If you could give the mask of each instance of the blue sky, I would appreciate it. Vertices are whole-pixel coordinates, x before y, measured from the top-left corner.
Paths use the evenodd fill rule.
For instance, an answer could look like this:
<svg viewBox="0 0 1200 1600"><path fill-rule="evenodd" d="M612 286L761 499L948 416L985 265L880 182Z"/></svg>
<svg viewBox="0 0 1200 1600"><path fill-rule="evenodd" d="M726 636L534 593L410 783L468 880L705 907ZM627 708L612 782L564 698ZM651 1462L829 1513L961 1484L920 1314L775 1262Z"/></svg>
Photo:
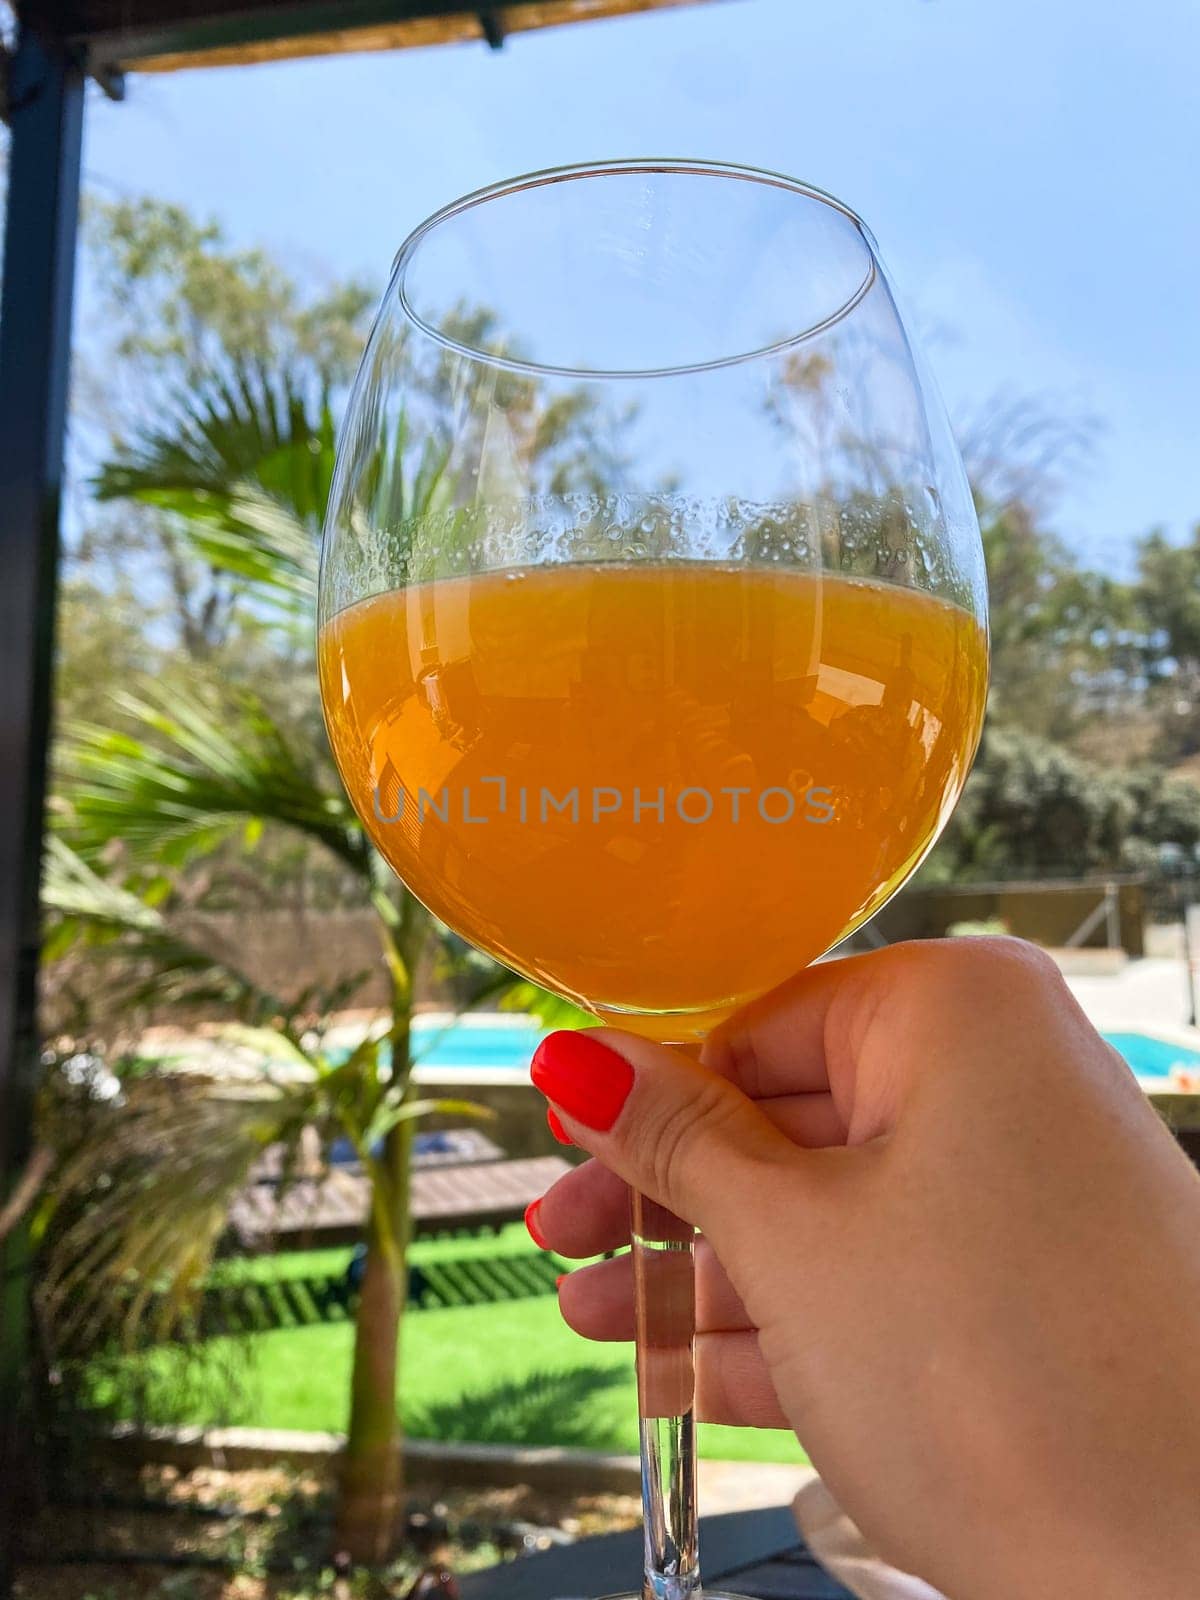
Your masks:
<svg viewBox="0 0 1200 1600"><path fill-rule="evenodd" d="M237 242L266 244L315 277L353 271L381 281L409 228L455 195L528 169L607 156L678 155L717 158L780 169L832 190L866 216L919 327L952 413L963 414L997 392L1036 395L1105 423L1091 466L1076 473L1056 513L1060 530L1095 563L1123 567L1135 534L1156 523L1180 537L1200 515L1200 6L1190 0L718 0L706 5L513 37L498 55L481 44L132 80L125 105L91 101L85 162L87 181L108 191L171 196L220 219Z"/></svg>

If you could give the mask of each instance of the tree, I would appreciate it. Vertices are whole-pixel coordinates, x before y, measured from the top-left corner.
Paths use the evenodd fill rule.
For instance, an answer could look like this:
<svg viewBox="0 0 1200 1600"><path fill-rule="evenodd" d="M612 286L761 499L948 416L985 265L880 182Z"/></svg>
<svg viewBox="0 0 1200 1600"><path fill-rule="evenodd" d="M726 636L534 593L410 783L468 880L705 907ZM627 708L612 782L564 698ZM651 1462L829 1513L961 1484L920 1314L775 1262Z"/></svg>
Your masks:
<svg viewBox="0 0 1200 1600"><path fill-rule="evenodd" d="M1079 719L1081 678L1096 665L1095 631L1098 620L1097 595L1060 544L1041 528L1028 508L1018 501L999 508L981 507L981 526L988 577L992 659L989 716L995 723L1020 727L1047 737L1063 739L1073 731Z"/></svg>
<svg viewBox="0 0 1200 1600"><path fill-rule="evenodd" d="M955 431L976 501L996 514L1019 505L1037 526L1047 526L1065 482L1090 464L1101 423L1097 417L1066 410L1046 397L1001 391L990 396L969 415L961 419Z"/></svg>
<svg viewBox="0 0 1200 1600"><path fill-rule="evenodd" d="M136 614L177 654L180 647L191 660L225 664L254 648L255 616L235 603L235 584L228 573L197 556L172 519L151 501L124 504L116 515L77 491L99 464L155 428L157 418L177 412L181 398L214 373L246 369L287 371L305 388L337 395L348 386L357 364L376 290L358 281L302 282L264 250L234 248L217 222L196 220L184 207L149 197L111 200L87 198L82 237L86 275L97 313L87 320L74 361L72 458L75 484L65 575L72 590L101 610L124 590L136 599Z"/></svg>
<svg viewBox="0 0 1200 1600"><path fill-rule="evenodd" d="M988 731L958 809L922 876L924 883L1001 877L1064 878L1095 872L1141 871L1156 868L1164 847L1191 858L1200 842L1200 789L1189 780L1164 773L1161 768L1137 766L1120 769L1093 764L1061 746L1020 729L999 726Z"/></svg>
<svg viewBox="0 0 1200 1600"><path fill-rule="evenodd" d="M87 870L99 876L104 865L118 858L129 888L158 902L151 908L178 944L170 917L179 875L193 872L233 838L268 828L302 838L337 864L375 914L390 994L385 1048L363 1047L343 1069L313 1068L330 1112L365 1154L372 1192L355 1341L349 1425L338 1516L338 1544L362 1561L385 1558L394 1538L401 1482L400 1436L394 1401L400 1324L405 1301L409 1178L414 1120L420 1109L411 1084L411 1022L416 978L431 948L462 964L461 945L398 883L371 845L342 792L320 736L304 722L284 722L255 688L213 681L199 672L193 680L114 697L115 723L76 725L65 740L59 764L58 816L61 834ZM287 372L275 376L244 366L197 380L192 396L102 468L95 488L103 500L149 505L168 518L188 555L230 583L235 605L289 641L312 634L318 540L333 471L333 426L328 393ZM533 395L509 397L531 413L525 448L552 473L600 459L576 444L580 425L599 426L588 406L561 407L556 419L536 416ZM474 1000L511 992L525 1004L554 1004L489 962L474 968ZM415 517L436 492L445 457L429 464L427 451L404 496ZM296 1028L285 1012L274 1019L295 1054ZM262 1021L263 997L233 983L240 1003L252 1001ZM226 983L237 979L236 962L218 962ZM235 1162L222 1168L232 1184L245 1170ZM438 373L430 372L427 393L436 404Z"/></svg>
<svg viewBox="0 0 1200 1600"><path fill-rule="evenodd" d="M365 319L378 294L372 286L351 280L314 289L303 285L267 251L232 247L217 221L198 221L183 206L146 196L112 201L90 197L85 210L85 250L104 319L103 352L107 361L102 394L92 395L89 410L94 423L109 419L112 443L119 445L173 401L184 388L235 361L278 368L302 366L320 372L334 386L349 384L358 365Z"/></svg>
<svg viewBox="0 0 1200 1600"><path fill-rule="evenodd" d="M1053 531L1053 512L1065 480L1088 466L1100 425L1095 418L1064 412L1041 397L993 396L960 424L958 433L979 516L989 580L992 661L989 725L1025 730L1106 763L1128 764L1147 755L1150 741L1144 702L1146 667L1145 641L1131 584L1087 568Z"/></svg>
<svg viewBox="0 0 1200 1600"><path fill-rule="evenodd" d="M1176 762L1200 753L1200 524L1195 525L1188 540L1173 545L1159 529L1151 532L1140 541L1134 599L1141 627L1142 648L1150 695L1159 717L1159 755Z"/></svg>
<svg viewBox="0 0 1200 1600"><path fill-rule="evenodd" d="M1100 866L1116 867L1130 819L1130 808L1121 784L1048 741L1018 730L997 728L989 732L952 826L960 848L959 876L985 877L996 874L1049 878L1069 876Z"/></svg>
<svg viewBox="0 0 1200 1600"><path fill-rule="evenodd" d="M372 1131L384 1146L368 1167L372 1182L365 1270L356 1327L350 1420L338 1520L339 1544L360 1561L386 1558L394 1537L401 1481L400 1442L394 1401L399 1331L405 1296L413 1096L409 1045L414 975L435 929L424 909L388 879L315 743L301 750L254 692L174 688L170 696L124 697L117 702L129 732L93 724L76 728L66 742L61 763L64 834L87 864L97 865L118 842L128 864L153 879L193 866L233 833L269 825L303 835L351 873L375 911L391 995L386 1054L378 1060L388 1124ZM121 459L102 471L97 490L105 498L132 497L167 514L188 555L231 582L243 603L276 620L286 634L310 621L314 600L317 540L332 469L333 427L327 401L312 405L289 381L244 373L237 380L211 379L187 411L172 418L173 428L142 438L136 459ZM345 1082L364 1130L375 1060L362 1058Z"/></svg>
<svg viewBox="0 0 1200 1600"><path fill-rule="evenodd" d="M409 1042L414 974L434 929L415 901L388 886L340 792L291 747L255 696L242 692L221 701L199 695L172 703L127 699L121 709L142 726L138 735L95 727L77 728L68 742L63 765L64 834L94 871L117 842L143 893L194 865L232 832L269 824L303 833L357 876L364 897L376 907L382 952L391 990L385 1054L359 1056L351 1069L330 1081L344 1091L340 1120L361 1122L358 1143L367 1154L372 1196L366 1233L367 1258L356 1327L352 1403L338 1524L339 1544L359 1560L383 1560L391 1549L400 1485L400 1444L394 1404L399 1325L404 1303L408 1224L407 1203L413 1108ZM244 1177L244 1163L224 1166L222 1180L208 1185L227 1201ZM371 1127L377 1082L386 1123ZM371 1151L378 1138L384 1143L378 1160Z"/></svg>
<svg viewBox="0 0 1200 1600"><path fill-rule="evenodd" d="M1148 631L1159 638L1168 658L1195 671L1200 662L1200 523L1192 529L1190 540L1178 545L1170 543L1161 530L1154 530L1141 540L1138 549L1138 578L1136 598Z"/></svg>
<svg viewBox="0 0 1200 1600"><path fill-rule="evenodd" d="M395 1137L427 1113L473 1114L474 1108L459 1101L413 1099L405 1073L381 1071L380 1041L369 1034L344 1060L327 1055L310 1037L311 992L288 1003L264 990L240 968L236 957L176 928L169 914L115 879L98 872L59 837L50 837L42 892L57 954L83 940L105 953L125 1006L135 1008L148 991L177 1003L214 1005L243 1023L223 1029L225 1043L249 1053L257 1068L252 1082L225 1082L196 1073L144 1072L115 1077L99 1058L75 1051L66 1064L76 1094L65 1097L52 1079L43 1094L39 1138L58 1158L58 1171L37 1223L45 1245L36 1293L56 1364L146 1335L165 1337L187 1325L191 1292L201 1285L226 1222L229 1202L266 1148L279 1145L292 1158L306 1129L338 1133L350 1141L370 1180L374 1234L404 1253L395 1225L406 1209L391 1187L403 1174L390 1150ZM388 1332L367 1326L381 1312L364 1294L357 1337L378 1361L381 1353L370 1337ZM348 1548L366 1558L386 1554L386 1519L360 1549ZM321 1010L337 999L333 993L319 997Z"/></svg>

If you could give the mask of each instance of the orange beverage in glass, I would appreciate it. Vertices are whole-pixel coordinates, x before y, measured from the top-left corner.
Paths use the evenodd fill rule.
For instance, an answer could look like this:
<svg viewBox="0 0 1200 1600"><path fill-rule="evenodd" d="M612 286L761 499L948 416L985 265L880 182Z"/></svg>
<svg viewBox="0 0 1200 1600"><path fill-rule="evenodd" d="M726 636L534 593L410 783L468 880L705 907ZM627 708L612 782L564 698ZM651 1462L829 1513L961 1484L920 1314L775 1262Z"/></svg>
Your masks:
<svg viewBox="0 0 1200 1600"><path fill-rule="evenodd" d="M442 919L505 962L621 1025L681 1040L702 1036L722 1016L822 953L879 906L910 873L953 806L975 751L986 681L986 641L978 622L953 605L905 587L774 568L686 562L578 564L489 572L391 591L352 605L326 623L319 642L323 699L337 762L376 845L409 887Z"/></svg>

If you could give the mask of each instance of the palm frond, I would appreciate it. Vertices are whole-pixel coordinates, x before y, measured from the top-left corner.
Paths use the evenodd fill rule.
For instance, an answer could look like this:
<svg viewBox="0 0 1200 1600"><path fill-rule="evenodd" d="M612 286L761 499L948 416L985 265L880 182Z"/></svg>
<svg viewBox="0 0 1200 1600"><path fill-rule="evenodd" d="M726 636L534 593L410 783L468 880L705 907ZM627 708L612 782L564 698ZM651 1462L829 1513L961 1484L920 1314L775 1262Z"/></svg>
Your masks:
<svg viewBox="0 0 1200 1600"><path fill-rule="evenodd" d="M246 1184L252 1165L269 1145L294 1143L317 1109L312 1083L260 1084L249 1090L195 1074L154 1073L127 1081L119 1098L93 1112L87 1135L71 1147L57 1172L49 1203L37 1225L44 1249L36 1294L60 1355L92 1350L114 1341L129 1345L148 1335L162 1339L185 1321L191 1298L207 1272L235 1195ZM70 1145L70 1129L59 1131Z"/></svg>
<svg viewBox="0 0 1200 1600"><path fill-rule="evenodd" d="M42 893L54 938L65 930L105 955L109 979L119 965L124 1012L144 998L181 1002L210 1001L246 1022L225 1024L213 1041L240 1055L246 1071L216 1077L179 1062L124 1078L118 1095L84 1107L55 1105L51 1070L38 1135L58 1155L58 1170L36 1221L45 1256L38 1289L44 1318L62 1355L186 1332L193 1293L207 1273L235 1196L267 1146L283 1146L283 1181L293 1176L302 1131L340 1129L358 1149L378 1194L386 1194L390 1176L374 1149L398 1124L431 1115L488 1116L486 1109L458 1100L420 1100L379 1072L380 1039L370 1034L343 1059L311 1044L297 1017L235 966L175 931L162 911L99 871L58 836L48 840Z"/></svg>
<svg viewBox="0 0 1200 1600"><path fill-rule="evenodd" d="M162 915L131 890L99 873L59 836L52 833L46 839L43 867L41 900L43 907L63 917L83 920L119 933L159 933L165 925Z"/></svg>
<svg viewBox="0 0 1200 1600"><path fill-rule="evenodd" d="M171 514L197 556L213 567L252 582L262 598L293 607L314 601L319 538L334 468L335 427L327 394L316 395L294 373L270 374L258 366L216 373L178 399L166 422L146 432L118 457L102 466L92 485L99 500L130 499Z"/></svg>
<svg viewBox="0 0 1200 1600"><path fill-rule="evenodd" d="M546 1030L571 1029L597 1026L597 1018L571 1002L550 993L530 981L513 978L506 984L501 984L488 995L502 1011L524 1013L538 1020Z"/></svg>
<svg viewBox="0 0 1200 1600"><path fill-rule="evenodd" d="M104 990L108 1006L124 1015L136 1015L144 1005L215 1006L251 1021L284 1020L298 1010L255 982L229 958L207 948L173 928L162 912L128 887L98 872L60 837L52 834L47 841L40 898L47 917L43 958L50 963L73 950L90 952L103 959L103 975L89 967L90 983Z"/></svg>
<svg viewBox="0 0 1200 1600"><path fill-rule="evenodd" d="M252 583L261 601L311 613L315 606L319 544L315 532L297 518L292 509L254 482L237 480L220 495L176 491L148 492L137 497L181 517L180 527L194 553L213 568Z"/></svg>
<svg viewBox="0 0 1200 1600"><path fill-rule="evenodd" d="M361 828L342 791L322 781L308 755L298 750L256 696L246 690L223 697L219 704L198 692L157 696L118 695L116 705L144 732L124 733L89 723L70 729L61 755L73 837L83 854L93 856L114 840L121 840L136 860L180 865L252 820L285 825L313 838L363 877L369 873L369 851Z"/></svg>
<svg viewBox="0 0 1200 1600"><path fill-rule="evenodd" d="M314 397L293 373L272 374L260 367L247 365L228 372L217 372L179 397L164 424L148 430L115 460L102 466L92 485L98 499L135 498L162 505L164 495L179 495L177 507L186 516L189 494L200 507L227 495L230 484L255 483L289 509L297 521L316 530L324 513L334 464L334 424L327 394Z"/></svg>

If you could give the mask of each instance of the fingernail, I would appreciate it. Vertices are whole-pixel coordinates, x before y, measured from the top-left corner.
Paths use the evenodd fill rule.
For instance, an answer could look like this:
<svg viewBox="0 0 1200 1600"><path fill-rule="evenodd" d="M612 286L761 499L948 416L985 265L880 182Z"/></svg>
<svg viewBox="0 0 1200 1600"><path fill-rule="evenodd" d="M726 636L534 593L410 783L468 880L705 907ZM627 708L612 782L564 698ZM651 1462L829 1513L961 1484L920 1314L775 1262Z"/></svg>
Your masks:
<svg viewBox="0 0 1200 1600"><path fill-rule="evenodd" d="M548 1107L546 1115L549 1129L557 1142L563 1145L572 1145L573 1141L563 1125L560 1118L553 1107Z"/></svg>
<svg viewBox="0 0 1200 1600"><path fill-rule="evenodd" d="M573 1031L559 1031L549 1035L538 1046L531 1063L531 1075L536 1088L573 1118L594 1131L608 1131L616 1120L633 1085L634 1071L627 1061L592 1035Z"/></svg>
<svg viewBox="0 0 1200 1600"><path fill-rule="evenodd" d="M558 1275L555 1279L555 1285L556 1291L559 1289L569 1274L565 1273Z"/></svg>
<svg viewBox="0 0 1200 1600"><path fill-rule="evenodd" d="M534 1200L526 1209L524 1215L524 1222L532 1240L539 1249L546 1250L549 1246L537 1222L537 1213L541 1200Z"/></svg>

